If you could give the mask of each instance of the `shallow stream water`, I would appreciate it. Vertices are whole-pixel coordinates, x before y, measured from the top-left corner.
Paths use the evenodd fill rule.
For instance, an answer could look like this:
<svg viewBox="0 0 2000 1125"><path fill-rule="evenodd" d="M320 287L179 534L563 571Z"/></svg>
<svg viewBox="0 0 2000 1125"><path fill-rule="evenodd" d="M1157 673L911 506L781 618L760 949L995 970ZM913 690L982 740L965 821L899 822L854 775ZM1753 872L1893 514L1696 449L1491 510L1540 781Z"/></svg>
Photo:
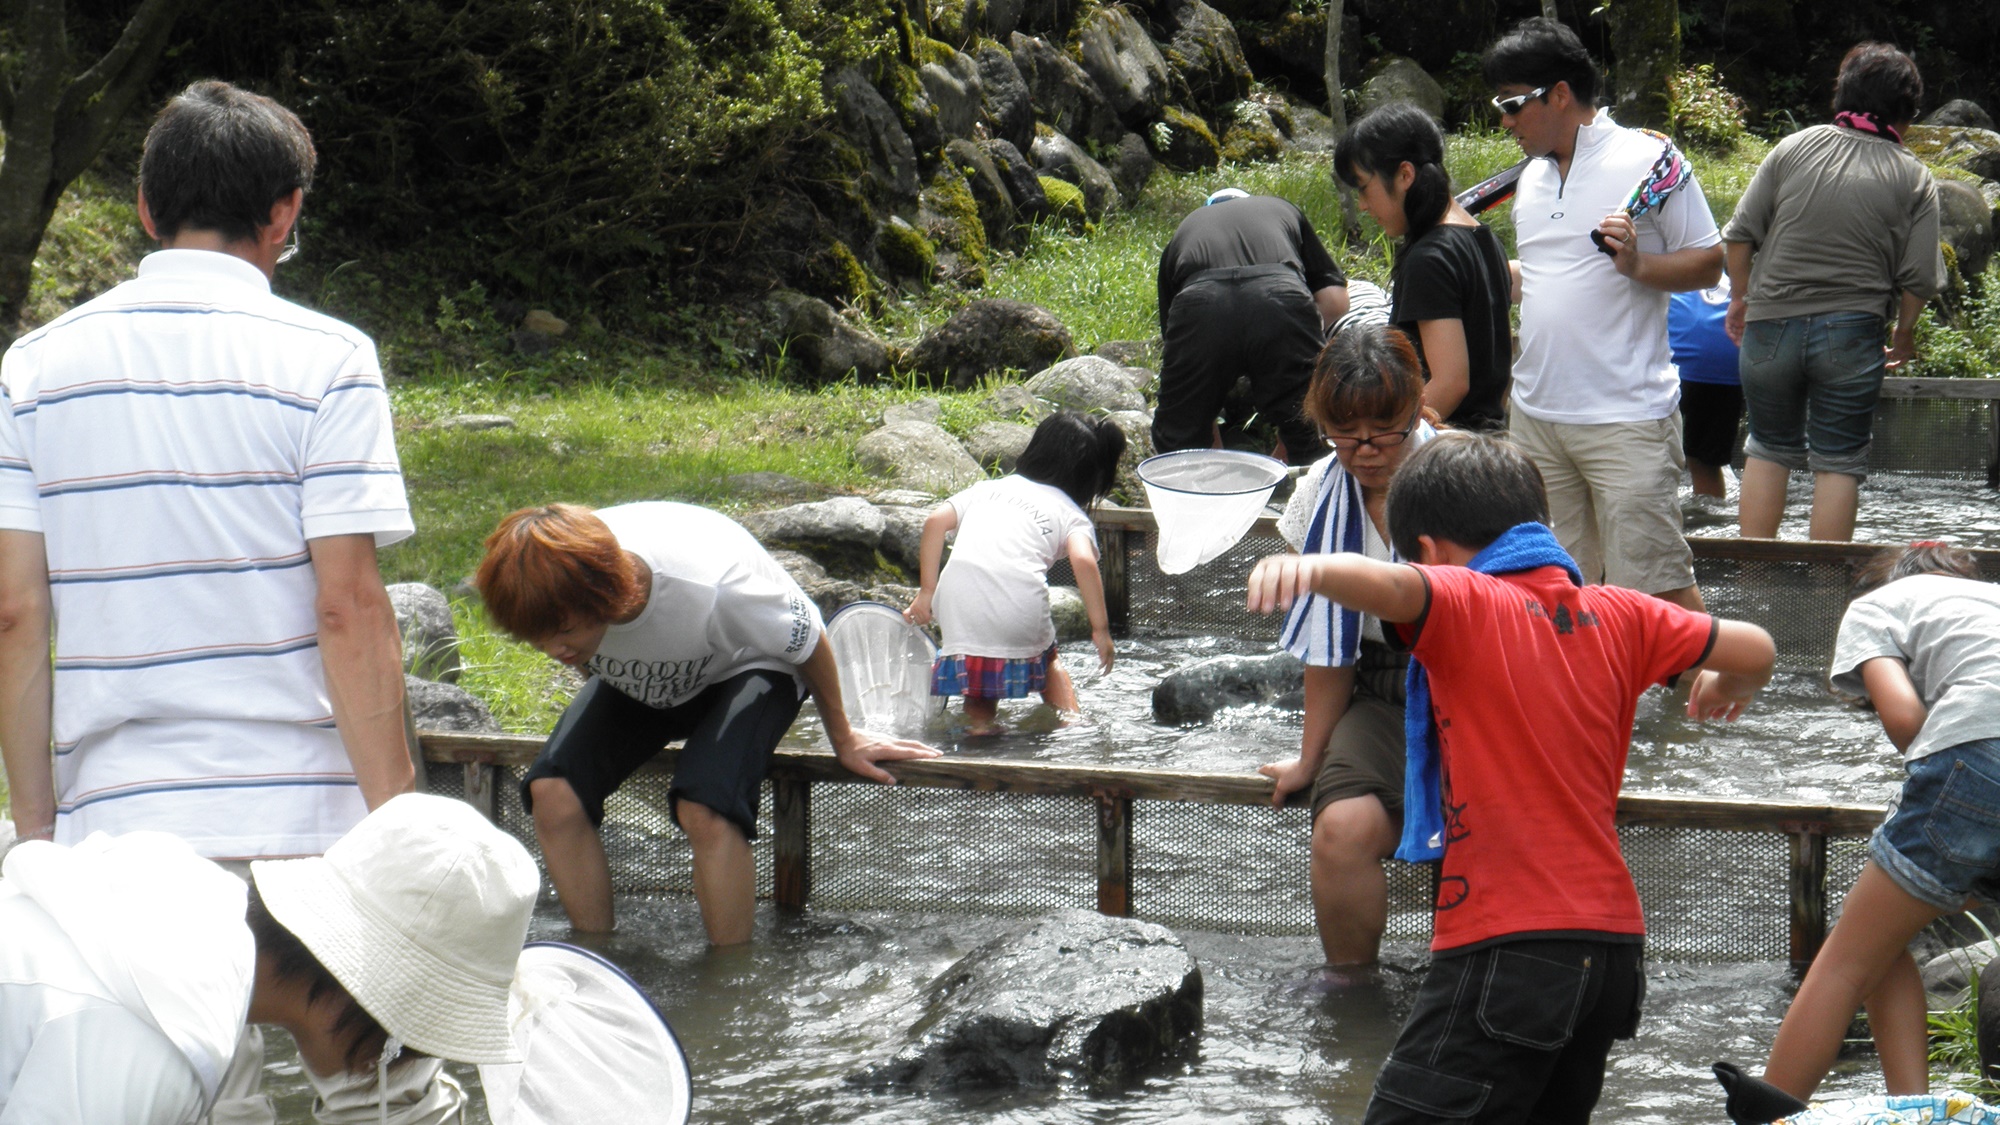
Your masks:
<svg viewBox="0 0 2000 1125"><path fill-rule="evenodd" d="M747 949L707 950L693 902L684 896L622 896L620 931L598 946L653 994L687 1049L696 1084L696 1122L1041 1123L1080 1122L1131 1125L1185 1121L1295 1125L1357 1121L1422 972L1425 954L1418 942L1391 942L1379 979L1331 990L1320 981L1318 944L1312 936L1255 937L1182 930L1206 977L1205 1029L1191 1056L1120 1095L1095 1096L1069 1090L926 1097L863 1092L846 1085L845 1075L894 1051L928 982L960 956L1014 923L967 915L815 909L794 918L760 906L757 937ZM1741 798L1882 803L1894 792L1901 770L1874 717L1831 698L1808 660L1780 675L1739 723L1701 726L1682 718L1675 695L1655 689L1639 704L1626 788ZM947 722L933 737L947 752L1039 761L1236 772L1296 754L1301 716L1271 705L1231 709L1205 724L1176 729L1152 721L1149 692L1161 675L1205 655L1267 651L1265 645L1240 638L1140 636L1119 641L1114 672L1100 676L1088 643L1063 646L1089 722L1057 730L1050 712L1025 701L1002 709L1009 733L968 740ZM1654 958L1641 1036L1613 1052L1599 1119L1679 1125L1721 1120L1721 1099L1707 1068L1718 1058L1759 1065L1789 1001L1793 977L1781 962L1697 964ZM1883 543L1940 536L1968 546L2000 547L2000 500L1974 482L1889 474L1865 485L1859 539ZM309 1098L281 1035L272 1037L272 1087L281 1095L281 1121L309 1121ZM1873 1058L1848 1059L1822 1089L1823 1096L1876 1093ZM1689 534L1733 535L1733 520L1689 503ZM533 936L568 940L560 910L546 893ZM996 869L1019 862L1017 842L997 838L983 845ZM1806 510L1800 478L1783 533L1802 536ZM1702 872L1692 871L1672 897L1702 902ZM809 710L790 741L817 745L820 734ZM1716 589L1710 598L1726 613L1733 595Z"/></svg>

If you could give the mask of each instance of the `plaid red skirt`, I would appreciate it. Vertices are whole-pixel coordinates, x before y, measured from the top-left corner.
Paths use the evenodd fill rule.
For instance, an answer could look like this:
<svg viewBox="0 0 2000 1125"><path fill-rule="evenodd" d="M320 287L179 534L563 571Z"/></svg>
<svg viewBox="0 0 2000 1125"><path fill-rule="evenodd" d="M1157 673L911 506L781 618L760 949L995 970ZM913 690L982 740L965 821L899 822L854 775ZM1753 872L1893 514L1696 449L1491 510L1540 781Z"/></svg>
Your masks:
<svg viewBox="0 0 2000 1125"><path fill-rule="evenodd" d="M1044 690L1048 669L1056 657L1056 647L1052 645L1043 654L1028 658L999 658L964 655L940 656L934 664L930 689L933 696L961 695L974 698L1013 699Z"/></svg>

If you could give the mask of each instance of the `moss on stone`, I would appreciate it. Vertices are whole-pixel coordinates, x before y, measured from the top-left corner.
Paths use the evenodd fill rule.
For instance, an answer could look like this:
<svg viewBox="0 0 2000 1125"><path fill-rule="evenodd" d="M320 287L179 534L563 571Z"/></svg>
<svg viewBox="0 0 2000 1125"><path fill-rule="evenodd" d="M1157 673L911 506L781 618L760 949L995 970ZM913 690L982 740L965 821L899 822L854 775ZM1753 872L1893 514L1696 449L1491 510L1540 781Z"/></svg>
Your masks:
<svg viewBox="0 0 2000 1125"><path fill-rule="evenodd" d="M875 295L875 288L866 268L845 241L834 238L814 264L814 280L823 291L838 300L860 305L872 305Z"/></svg>
<svg viewBox="0 0 2000 1125"><path fill-rule="evenodd" d="M923 37L916 40L914 48L915 65L919 67L932 63L948 65L957 53L954 48L947 43L931 38Z"/></svg>
<svg viewBox="0 0 2000 1125"><path fill-rule="evenodd" d="M949 222L949 231L943 239L950 248L958 253L967 269L977 269L983 274L988 250L985 229L976 201L964 177L955 170L947 168L934 178L926 193L929 207Z"/></svg>
<svg viewBox="0 0 2000 1125"><path fill-rule="evenodd" d="M1073 225L1085 223L1087 217L1086 199L1080 187L1055 177L1044 175L1037 177L1046 195L1052 213Z"/></svg>
<svg viewBox="0 0 2000 1125"><path fill-rule="evenodd" d="M877 252L885 267L893 273L902 276L915 277L927 282L935 276L936 266L935 250L929 240L919 231L905 222L893 221L883 225L877 236Z"/></svg>

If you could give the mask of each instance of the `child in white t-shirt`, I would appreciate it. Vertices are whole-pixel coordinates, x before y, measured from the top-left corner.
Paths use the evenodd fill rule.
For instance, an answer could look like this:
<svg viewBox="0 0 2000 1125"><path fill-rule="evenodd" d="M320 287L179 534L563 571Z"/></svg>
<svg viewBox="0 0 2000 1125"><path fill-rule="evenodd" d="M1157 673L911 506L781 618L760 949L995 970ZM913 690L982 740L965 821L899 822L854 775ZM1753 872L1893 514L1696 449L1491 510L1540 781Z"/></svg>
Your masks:
<svg viewBox="0 0 2000 1125"><path fill-rule="evenodd" d="M1928 1093L1925 985L1906 945L1926 924L1976 903L2000 901L2000 587L1982 580L1973 555L1931 540L1879 559L1862 576L1863 593L1850 604L1840 626L1830 676L1835 691L1868 699L1905 763L1906 777L1886 819L1870 839L1868 860L1782 1023L1766 1065L1765 1080L1801 1098L1809 1098L1833 1062L1856 1010L1866 1006L1888 1094Z"/></svg>
<svg viewBox="0 0 2000 1125"><path fill-rule="evenodd" d="M998 701L1036 691L1061 713L1078 711L1073 683L1058 661L1045 575L1059 557L1068 556L1089 617L1102 668L1109 672L1113 658L1094 530L1086 509L1110 490L1126 443L1122 430L1105 418L1065 411L1042 421L1018 461L1015 474L974 485L934 508L925 523L920 550L921 588L904 615L915 624L929 623L934 613L942 632L941 654L933 670L932 695L963 695L970 734L994 733ZM950 563L939 570L945 542L957 533Z"/></svg>

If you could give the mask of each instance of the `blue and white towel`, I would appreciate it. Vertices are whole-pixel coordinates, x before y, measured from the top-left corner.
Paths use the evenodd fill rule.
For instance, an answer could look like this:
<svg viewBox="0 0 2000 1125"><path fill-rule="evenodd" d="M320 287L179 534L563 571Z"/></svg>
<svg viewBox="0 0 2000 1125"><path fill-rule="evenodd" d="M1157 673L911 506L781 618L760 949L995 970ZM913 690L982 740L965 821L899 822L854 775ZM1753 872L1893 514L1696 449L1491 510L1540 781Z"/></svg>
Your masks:
<svg viewBox="0 0 2000 1125"><path fill-rule="evenodd" d="M1308 665L1320 667L1349 667L1356 662L1363 615L1318 595L1310 595L1294 603L1281 628L1280 645ZM1367 515L1359 483L1339 464L1337 457L1331 457L1322 477L1300 552L1306 554L1365 553ZM1409 441L1412 451L1437 435L1435 429L1421 421ZM1392 546L1389 558L1397 559Z"/></svg>
<svg viewBox="0 0 2000 1125"><path fill-rule="evenodd" d="M1408 666L1405 711L1406 759L1403 831L1395 857L1412 863L1440 860L1444 853L1444 823L1439 752L1436 742L1428 675L1420 661L1413 658ZM1552 565L1562 566L1575 586L1583 586L1582 573L1546 524L1530 522L1515 525L1476 554L1467 564L1469 569L1489 575L1519 572Z"/></svg>

